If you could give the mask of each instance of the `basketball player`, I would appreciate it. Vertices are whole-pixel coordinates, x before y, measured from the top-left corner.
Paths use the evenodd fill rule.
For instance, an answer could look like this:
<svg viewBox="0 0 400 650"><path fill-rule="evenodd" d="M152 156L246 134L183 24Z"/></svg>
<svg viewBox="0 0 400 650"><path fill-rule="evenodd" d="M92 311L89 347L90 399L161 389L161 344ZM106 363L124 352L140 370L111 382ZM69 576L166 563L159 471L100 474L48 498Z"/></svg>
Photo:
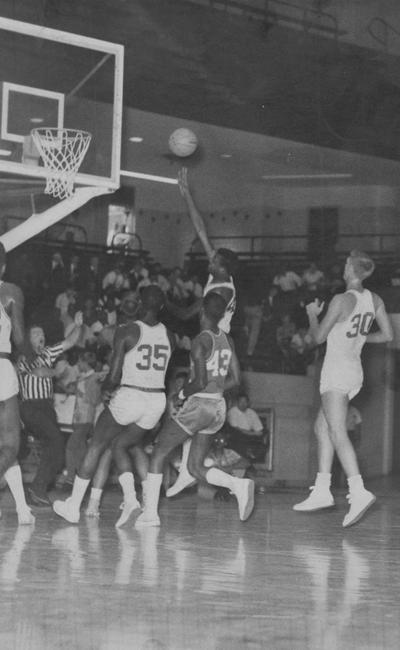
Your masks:
<svg viewBox="0 0 400 650"><path fill-rule="evenodd" d="M17 375L10 360L11 346L11 336L17 348L21 348L24 338L23 306L24 302L21 290L16 285L2 281L6 265L6 253L3 245L0 241L0 375L1 379L0 384L0 477L4 477L15 500L19 524L33 524L35 520L26 502L23 486L20 467L17 462L17 457L20 441L20 420L17 397L19 389Z"/></svg>
<svg viewBox="0 0 400 650"><path fill-rule="evenodd" d="M240 383L240 373L239 364L231 341L218 325L225 312L226 302L218 293L210 292L204 297L201 315L201 332L193 341L191 352L191 379L177 395L182 406L164 425L157 440L150 462L150 470L144 483L144 510L134 525L138 528L161 525L157 511L164 463L169 453L189 437L193 438L188 461L189 472L195 478L216 486L226 487L234 493L238 501L240 520L245 521L250 516L254 505L254 482L250 479L242 479L236 478L215 467L207 468L203 464L215 435L225 422L226 408L223 392Z"/></svg>
<svg viewBox="0 0 400 650"><path fill-rule="evenodd" d="M346 420L349 401L360 391L363 381L363 373L360 356L364 343L382 343L392 340L393 336L391 325L382 299L363 287L363 281L371 275L375 267L374 262L367 254L354 250L350 254L346 262L343 276L346 284L346 292L333 296L327 312L320 325L317 318L324 306L317 300L306 306L310 327L310 332L317 345L327 341L327 348L321 373L320 388L322 405L316 418L315 427L318 444L319 470L311 495L304 501L293 506L296 511L312 511L333 506L334 500L330 490L332 465L335 450L346 475L349 488L348 500L351 507L343 520L343 526L347 527L357 522L375 501L375 496L364 487L355 452L347 433ZM375 319L380 331L370 333L370 329Z"/></svg>
<svg viewBox="0 0 400 650"><path fill-rule="evenodd" d="M204 296L211 291L218 293L224 298L226 305L224 313L219 324L220 329L229 334L232 319L236 305L236 292L232 276L237 259L235 253L225 248L214 249L210 242L203 219L194 202L190 191L187 179L187 169L183 168L178 176L179 188L188 208L193 225L202 244L209 260L209 276L203 291ZM190 449L191 442L189 439L183 446L182 459L177 480L174 485L169 488L166 493L168 497L174 496L187 487L195 483L187 468L187 461ZM169 307L173 313L184 320L192 317L201 311L202 300L198 300L186 310L173 307Z"/></svg>
<svg viewBox="0 0 400 650"><path fill-rule="evenodd" d="M141 319L121 326L116 332L110 371L104 385L106 396L110 396L110 400L96 423L94 435L74 482L72 494L66 501L54 501L53 506L56 513L71 523L78 523L80 516L80 507L87 488L95 472L103 452L113 441L113 456L116 463L124 498L124 506L120 517L116 524L117 528L126 523L133 513L141 508L136 496L130 458L128 452L128 448L140 442L145 432L154 428L164 411L166 405L165 388L165 376L173 345L173 338L158 318L159 313L164 304L164 294L158 286L152 285L143 289L141 300Z"/></svg>

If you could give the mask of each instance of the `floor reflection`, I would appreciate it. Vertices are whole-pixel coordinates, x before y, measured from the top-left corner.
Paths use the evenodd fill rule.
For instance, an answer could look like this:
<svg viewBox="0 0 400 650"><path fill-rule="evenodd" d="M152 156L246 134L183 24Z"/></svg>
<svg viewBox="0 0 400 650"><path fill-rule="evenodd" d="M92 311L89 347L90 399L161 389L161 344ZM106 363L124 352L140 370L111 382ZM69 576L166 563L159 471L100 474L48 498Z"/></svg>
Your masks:
<svg viewBox="0 0 400 650"><path fill-rule="evenodd" d="M14 518L5 516L0 523L0 647L9 650L121 650L161 649L172 650L333 650L337 648L348 650L397 650L400 646L400 623L398 615L398 592L400 581L400 515L395 498L388 499L357 527L346 533L341 528L341 512L301 517L291 511L292 495L276 494L265 495L252 519L245 524L238 521L235 503L198 503L193 496L161 504L164 527L137 531L132 526L117 530L114 525L119 494L107 496L102 520L83 518L79 526L65 525L50 513L38 515L35 527L16 527Z"/></svg>

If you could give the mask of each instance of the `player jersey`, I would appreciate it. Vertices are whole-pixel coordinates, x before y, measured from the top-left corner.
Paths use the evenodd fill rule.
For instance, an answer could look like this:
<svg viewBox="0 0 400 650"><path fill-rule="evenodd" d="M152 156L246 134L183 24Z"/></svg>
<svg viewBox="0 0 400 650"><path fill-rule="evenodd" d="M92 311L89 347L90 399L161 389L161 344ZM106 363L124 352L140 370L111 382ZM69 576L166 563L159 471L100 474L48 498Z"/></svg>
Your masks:
<svg viewBox="0 0 400 650"><path fill-rule="evenodd" d="M212 347L210 355L206 361L207 375L207 386L200 392L194 395L211 394L217 394L222 395L224 391L225 381L227 376L232 355L232 349L225 332L220 329L218 335L210 330L204 330L198 335L199 337L210 336L212 340ZM191 365L191 374L193 379L193 365Z"/></svg>
<svg viewBox="0 0 400 650"><path fill-rule="evenodd" d="M5 353L11 353L11 333L12 327L10 318L7 313L3 305L0 300L0 352ZM0 287L2 283L0 280Z"/></svg>
<svg viewBox="0 0 400 650"><path fill-rule="evenodd" d="M232 297L228 303L224 315L218 324L221 330L226 333L230 332L231 321L236 308L236 292L232 276L227 282L223 282L213 281L213 277L211 273L203 290L203 296L212 291L221 288L229 288L232 292Z"/></svg>
<svg viewBox="0 0 400 650"><path fill-rule="evenodd" d="M172 353L171 346L165 326L161 322L154 326L150 326L141 321L135 321L140 329L140 335L137 344L125 354L122 371L121 385L127 385L150 389L164 389L165 385L165 377L168 364Z"/></svg>
<svg viewBox="0 0 400 650"><path fill-rule="evenodd" d="M347 362L360 361L361 351L375 317L375 311L372 294L369 290L364 289L362 293L355 290L349 290L345 293L350 293L356 297L356 303L354 308L346 320L336 323L332 328L327 337L327 349L325 359L330 359L335 365L339 365L342 361Z"/></svg>

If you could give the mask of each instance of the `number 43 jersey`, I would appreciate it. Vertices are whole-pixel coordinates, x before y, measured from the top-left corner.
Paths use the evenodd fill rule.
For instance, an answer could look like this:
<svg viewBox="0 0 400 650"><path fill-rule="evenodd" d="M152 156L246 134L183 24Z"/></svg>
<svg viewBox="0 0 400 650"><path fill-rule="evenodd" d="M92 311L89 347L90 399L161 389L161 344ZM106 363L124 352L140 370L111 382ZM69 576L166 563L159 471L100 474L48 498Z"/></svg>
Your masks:
<svg viewBox="0 0 400 650"><path fill-rule="evenodd" d="M203 330L198 336L202 338L207 337L211 337L212 341L212 348L209 356L206 361L207 375L207 384L201 393L196 393L197 396L201 395L207 397L213 396L218 397L222 395L224 391L225 381L227 376L232 355L232 349L226 334L220 329L218 335L210 330Z"/></svg>
<svg viewBox="0 0 400 650"><path fill-rule="evenodd" d="M362 348L375 318L375 311L372 294L369 290L365 289L363 291L349 290L345 293L350 293L355 296L356 302L354 308L346 320L336 323L332 328L327 337L327 348L321 374L321 392L332 389L340 390L354 396L362 386L363 375L360 356Z"/></svg>
<svg viewBox="0 0 400 650"><path fill-rule="evenodd" d="M171 346L165 326L161 322L154 326L150 326L141 321L135 321L140 329L140 337L135 347L130 350L125 354L122 371L121 385L128 385L142 388L159 390L165 388L165 376L167 368L171 355Z"/></svg>

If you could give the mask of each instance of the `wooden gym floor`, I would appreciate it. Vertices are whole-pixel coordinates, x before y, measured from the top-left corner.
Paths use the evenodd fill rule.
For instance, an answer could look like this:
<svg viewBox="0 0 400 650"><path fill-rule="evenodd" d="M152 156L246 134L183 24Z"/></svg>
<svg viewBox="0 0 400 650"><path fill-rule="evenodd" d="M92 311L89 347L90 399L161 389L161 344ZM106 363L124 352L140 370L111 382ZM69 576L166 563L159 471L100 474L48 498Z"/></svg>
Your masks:
<svg viewBox="0 0 400 650"><path fill-rule="evenodd" d="M50 511L38 512L35 527L18 527L9 495L3 492L3 515L0 526L0 648L6 650L256 650L355 650L400 649L400 527L399 480L368 482L379 496L377 503L357 526L344 530L341 524L346 508L344 491L339 492L336 510L311 514L294 513L290 508L305 492L268 492L257 497L257 508L248 523L238 521L235 501L209 502L189 493L170 501L163 499L161 506L162 528L136 531L130 526L117 532L114 527L121 498L117 488L106 493L100 522L83 516L78 526L68 525Z"/></svg>

